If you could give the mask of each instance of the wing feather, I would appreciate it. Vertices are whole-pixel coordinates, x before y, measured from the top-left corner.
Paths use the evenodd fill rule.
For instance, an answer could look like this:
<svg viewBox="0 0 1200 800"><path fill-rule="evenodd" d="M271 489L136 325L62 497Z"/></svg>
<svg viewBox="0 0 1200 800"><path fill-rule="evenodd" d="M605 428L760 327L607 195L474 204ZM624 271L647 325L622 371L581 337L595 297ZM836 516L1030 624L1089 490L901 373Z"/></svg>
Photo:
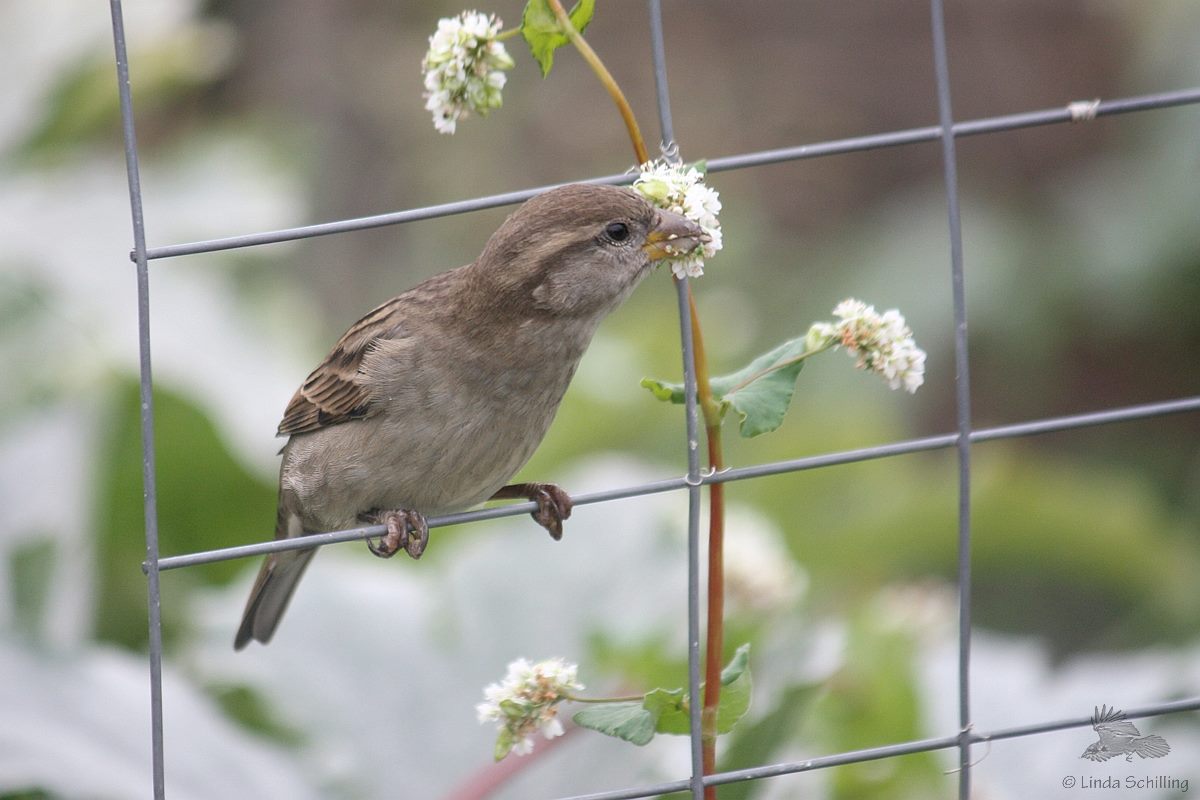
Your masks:
<svg viewBox="0 0 1200 800"><path fill-rule="evenodd" d="M379 342L403 336L402 321L405 295L400 295L374 309L359 320L341 337L321 364L311 372L289 402L277 431L279 436L303 433L367 416L372 412L369 388L362 382L361 367L366 356Z"/></svg>

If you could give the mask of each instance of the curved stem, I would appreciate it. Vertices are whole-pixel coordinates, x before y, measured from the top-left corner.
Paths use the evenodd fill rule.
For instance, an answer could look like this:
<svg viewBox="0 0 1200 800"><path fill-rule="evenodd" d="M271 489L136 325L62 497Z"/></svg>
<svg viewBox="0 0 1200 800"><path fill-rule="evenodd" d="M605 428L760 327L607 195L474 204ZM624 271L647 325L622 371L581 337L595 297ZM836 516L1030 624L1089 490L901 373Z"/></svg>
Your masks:
<svg viewBox="0 0 1200 800"><path fill-rule="evenodd" d="M646 146L632 109L619 86L598 56L575 27L566 11L559 0L547 0L559 22L563 32L577 49L594 72L617 106L628 131L635 153L637 166L647 163L650 159Z"/></svg>
<svg viewBox="0 0 1200 800"><path fill-rule="evenodd" d="M714 398L711 387L708 363L694 295L690 283L687 288L693 338L697 386L697 397L705 422L707 430L719 429L721 424L721 408Z"/></svg>
<svg viewBox="0 0 1200 800"><path fill-rule="evenodd" d="M620 697L592 698L580 697L568 694L564 694L563 699L571 702L582 703L589 703L598 704L624 702L633 702L645 700L645 695L636 695Z"/></svg>

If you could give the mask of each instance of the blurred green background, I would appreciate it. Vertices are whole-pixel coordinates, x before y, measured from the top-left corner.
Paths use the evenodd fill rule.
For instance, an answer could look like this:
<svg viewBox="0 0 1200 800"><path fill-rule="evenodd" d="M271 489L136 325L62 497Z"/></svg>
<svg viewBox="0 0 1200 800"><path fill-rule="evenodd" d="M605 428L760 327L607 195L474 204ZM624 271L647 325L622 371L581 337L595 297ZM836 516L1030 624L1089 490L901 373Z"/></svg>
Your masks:
<svg viewBox="0 0 1200 800"><path fill-rule="evenodd" d="M17 679L0 698L0 718L41 719L53 703L60 726L1 733L0 797L144 797L143 660L146 639L134 282L108 16L94 2L52 0L0 8L0 56L13 78L0 98L0 364L0 655ZM631 166L627 138L601 89L575 54L563 50L545 81L518 40L503 109L438 136L421 105L419 63L438 16L461 10L447 3L193 2L126 3L149 241L152 246L392 211L619 171ZM976 427L1200 394L1200 147L1200 110L1184 107L958 141ZM1200 415L1188 414L974 447L974 620L983 638L1022 653L1031 708L1080 717L1102 702L1130 705L1199 692ZM957 466L948 451L730 484L730 501L757 514L783 543L808 591L790 608L730 623L755 646L756 712L725 749L730 768L950 732L953 684L929 694L927 656L952 639ZM715 372L723 372L806 328L847 295L903 311L929 356L926 385L913 397L892 393L839 358L821 358L804 370L789 419L778 433L746 441L727 431L728 462L747 465L953 430L953 364L948 253L939 148L933 143L711 175L724 203L725 248L695 287ZM277 419L290 394L341 331L365 310L427 276L472 259L509 209L318 239L152 263L161 552L172 554L263 540L272 534ZM666 39L676 135L688 160L927 125L936 120L927 8L922 3L666 2ZM175 771L179 795L215 796L202 776L219 739L265 787L296 780L288 795L233 779L227 796L442 797L490 757L490 746L454 748L436 776L391 794L362 775L371 768L320 740L321 716L288 711L267 687L290 667L251 649L233 667L221 657L255 563L228 562L163 576L168 668L199 715L193 764ZM971 2L948 7L955 117L967 119L1200 85L1200 7L1189 3ZM590 468L599 457L627 459L644 479L683 471L682 416L637 386L642 376L679 377L674 289L657 275L602 327L546 441L522 474L530 479L635 480ZM672 680L685 656L678 633L646 608L638 587L680 564L630 552L620 603L639 624L600 610L592 621L566 597L553 603L586 650L567 654L621 683ZM440 530L423 562L404 566L347 556L337 567L393 583L428 578L424 598L439 597L457 566L497 547L491 580L511 582L533 557L549 588L589 566L557 555L524 523ZM956 784L938 755L724 790L722 797L946 797ZM587 36L627 92L650 139L657 130L644 4L603 1ZM43 765L93 704L96 717L128 734L128 748L57 770ZM483 576L454 596L498 631L479 674L497 680L520 639ZM392 720L436 744L480 736L468 712L482 683L472 675L455 722L433 734L427 720ZM604 761L579 788L560 766L501 797L615 787ZM998 756L981 780L997 796L1052 796L1058 782L1023 784ZM80 707L63 702L61 684L115 669L130 680L129 696L98 687ZM677 748L632 756L617 748L613 760L642 758L629 780L683 775ZM916 605L905 586L935 607L934 641L922 622L888 625L879 604ZM982 676L981 726L1034 721L990 700ZM289 618L301 660L331 647ZM1062 773L1088 742L1078 734L1044 768ZM671 496L652 532L680 525L687 506ZM440 653L443 619L406 646ZM520 3L485 8L516 24ZM502 529L536 550L494 545ZM592 512L604 537L630 533ZM1132 664L1117 685L1100 667ZM353 681L329 665L324 686ZM419 683L421 666L390 665ZM369 634L356 656L376 658Z"/></svg>

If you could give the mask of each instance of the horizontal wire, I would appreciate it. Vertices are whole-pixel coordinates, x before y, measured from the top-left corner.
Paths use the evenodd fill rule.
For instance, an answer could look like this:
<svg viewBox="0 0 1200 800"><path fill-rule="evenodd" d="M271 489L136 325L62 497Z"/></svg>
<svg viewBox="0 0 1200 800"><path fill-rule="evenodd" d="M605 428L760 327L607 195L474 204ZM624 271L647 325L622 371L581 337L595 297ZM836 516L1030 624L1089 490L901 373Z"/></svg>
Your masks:
<svg viewBox="0 0 1200 800"><path fill-rule="evenodd" d="M728 482L953 447L957 442L958 434L943 434L887 444L738 468L730 468L714 474L705 472L701 483ZM1200 410L1200 396L1019 423L977 430L969 434L972 443L1029 436ZM307 549L382 535L387 530L383 524L218 549L161 558L158 562L160 571L291 550ZM575 506L598 503L683 489L689 485L685 476L571 496ZM429 518L429 528L513 516L537 510L534 501Z"/></svg>
<svg viewBox="0 0 1200 800"><path fill-rule="evenodd" d="M1063 123L1088 121L1093 117L1109 116L1146 110L1172 107L1200 102L1200 87L1189 89L1103 101L1088 105L1088 116L1081 119L1074 103L1050 109L958 122L951 126L953 135L957 138ZM941 137L941 126L928 126L921 128L835 140L822 143L777 149L742 155L710 159L707 163L708 171L734 169L918 143L936 141Z"/></svg>
<svg viewBox="0 0 1200 800"><path fill-rule="evenodd" d="M544 186L402 211L272 231L149 248L145 256L151 260L283 242L448 216L519 203L562 184ZM1060 107L956 123L952 128L955 138L1061 123L1076 122L1097 117L1200 103L1200 87L1089 103L1086 117L1080 117L1076 102ZM942 135L939 125L709 159L706 169L716 172L811 158L934 141ZM632 172L587 179L582 182L612 185L632 182L636 177Z"/></svg>
<svg viewBox="0 0 1200 800"><path fill-rule="evenodd" d="M704 785L719 785L767 778L906 755L953 748L959 746L961 736L955 735L919 740L846 752L799 761L774 764L717 773L705 777ZM1083 717L1049 721L1029 725L997 729L993 731L970 734L971 742L978 744L1093 725L1092 717ZM686 779L633 788L565 797L559 800L627 800L684 791L690 786ZM1126 711L1124 716L1129 719L1159 716L1172 713L1200 710L1200 697L1151 705Z"/></svg>

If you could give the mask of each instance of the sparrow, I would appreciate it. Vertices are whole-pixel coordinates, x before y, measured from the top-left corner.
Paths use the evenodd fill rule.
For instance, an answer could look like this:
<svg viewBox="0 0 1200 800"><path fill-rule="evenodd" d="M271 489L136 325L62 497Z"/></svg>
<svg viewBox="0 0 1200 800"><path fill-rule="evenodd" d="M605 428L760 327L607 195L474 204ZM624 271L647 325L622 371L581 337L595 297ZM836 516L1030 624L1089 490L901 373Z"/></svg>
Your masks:
<svg viewBox="0 0 1200 800"><path fill-rule="evenodd" d="M1099 736L1099 740L1086 748L1081 758L1099 762L1123 755L1127 761L1132 761L1134 753L1144 759L1162 757L1170 753L1170 745L1160 736L1153 734L1143 736L1134 724L1126 719L1122 711L1103 706L1095 709L1092 719L1092 726Z"/></svg>
<svg viewBox="0 0 1200 800"><path fill-rule="evenodd" d="M291 538L363 524L384 524L386 531L379 543L367 542L373 553L386 558L401 550L418 559L429 541L426 517L465 510L490 499L524 497L538 503L532 517L558 540L572 504L566 492L551 483L507 484L537 448L600 321L626 299L659 259L686 254L707 239L700 226L680 215L654 207L631 189L569 184L533 197L508 217L472 263L432 277L370 311L350 327L292 397L276 435L289 437L282 448L275 539ZM264 644L270 640L316 548L275 553L266 558L250 594L233 646L240 651L252 638Z"/></svg>

